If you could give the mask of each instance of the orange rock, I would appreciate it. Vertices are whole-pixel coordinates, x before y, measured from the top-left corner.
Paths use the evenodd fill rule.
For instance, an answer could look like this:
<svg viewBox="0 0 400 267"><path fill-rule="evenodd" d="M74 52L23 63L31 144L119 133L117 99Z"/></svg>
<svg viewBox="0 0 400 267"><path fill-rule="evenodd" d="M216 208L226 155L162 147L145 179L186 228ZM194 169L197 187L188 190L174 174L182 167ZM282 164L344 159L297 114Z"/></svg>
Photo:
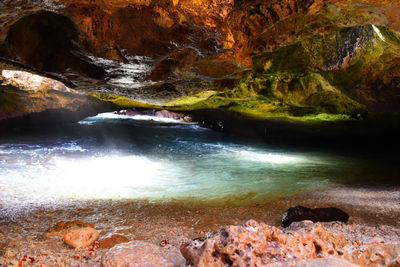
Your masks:
<svg viewBox="0 0 400 267"><path fill-rule="evenodd" d="M197 266L223 266L227 264L237 266L263 266L279 262L284 263L288 266L354 266L353 264L364 266L396 266L400 260L400 244L394 245L383 245L377 246L372 244L361 249L352 250L352 246L342 233L326 231L321 223L311 224L304 224L302 228L290 229L284 232L278 228L251 220L240 225L223 227L206 239L196 239L181 246L181 252L190 264ZM326 258L336 258L341 260L330 259ZM321 259L315 260L317 258L325 258Z"/></svg>
<svg viewBox="0 0 400 267"><path fill-rule="evenodd" d="M81 228L70 230L64 235L64 240L67 244L76 249L84 248L90 246L93 242L97 240L99 236L99 234L94 228L88 227L84 227L86 228Z"/></svg>

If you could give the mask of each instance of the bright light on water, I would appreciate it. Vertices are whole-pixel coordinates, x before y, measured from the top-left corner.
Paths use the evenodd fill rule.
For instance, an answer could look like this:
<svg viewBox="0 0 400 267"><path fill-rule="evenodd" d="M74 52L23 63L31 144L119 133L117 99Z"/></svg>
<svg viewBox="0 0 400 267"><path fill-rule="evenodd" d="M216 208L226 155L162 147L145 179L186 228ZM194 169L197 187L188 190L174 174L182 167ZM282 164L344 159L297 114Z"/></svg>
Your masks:
<svg viewBox="0 0 400 267"><path fill-rule="evenodd" d="M131 116L118 114L114 113L101 113L96 116L88 118L79 122L79 123L84 124L89 124L94 121L98 121L102 119L113 119L130 120L134 120L151 121L164 123L183 124L196 124L198 123L186 122L170 118L166 118L154 116L146 115L135 115Z"/></svg>
<svg viewBox="0 0 400 267"><path fill-rule="evenodd" d="M239 151L239 153L242 157L243 160L251 160L268 163L281 164L295 163L298 162L304 161L307 159L297 157L284 155L269 153L264 153L251 151L241 150L243 151Z"/></svg>
<svg viewBox="0 0 400 267"><path fill-rule="evenodd" d="M142 116L134 117L111 114L102 114L98 116L86 119L82 123L68 126L53 131L31 134L27 132L0 139L0 206L12 209L16 206L16 199L24 198L20 201L55 201L60 198L85 199L128 199L158 201L183 201L219 203L246 203L278 198L309 191L343 179L348 180L351 175L344 175L347 164L357 163L355 159L344 158L321 154L298 152L282 149L271 148L262 143L242 141L193 125L180 124L175 121L170 124L163 120L156 122L154 117Z"/></svg>

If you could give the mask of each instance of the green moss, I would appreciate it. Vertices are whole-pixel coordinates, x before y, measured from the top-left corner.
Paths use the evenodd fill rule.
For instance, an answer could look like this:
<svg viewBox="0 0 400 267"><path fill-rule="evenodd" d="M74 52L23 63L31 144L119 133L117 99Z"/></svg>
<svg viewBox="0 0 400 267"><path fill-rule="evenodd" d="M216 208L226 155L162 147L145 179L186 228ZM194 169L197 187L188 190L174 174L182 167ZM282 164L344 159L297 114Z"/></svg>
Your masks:
<svg viewBox="0 0 400 267"><path fill-rule="evenodd" d="M188 96L182 97L175 99L172 101L171 101L164 105L167 106L177 106L188 105L192 105L205 100L211 97L212 96L214 96L218 93L215 91L211 90L207 90L202 92L201 92L192 96Z"/></svg>
<svg viewBox="0 0 400 267"><path fill-rule="evenodd" d="M320 114L301 116L303 117L298 117L297 119L304 121L342 121L355 120L350 115L342 114L336 114L318 113Z"/></svg>
<svg viewBox="0 0 400 267"><path fill-rule="evenodd" d="M116 95L100 93L90 93L88 94L100 100L113 104L119 108L123 109L124 108L139 108L160 109L163 107L159 105L148 104L129 99L125 97Z"/></svg>

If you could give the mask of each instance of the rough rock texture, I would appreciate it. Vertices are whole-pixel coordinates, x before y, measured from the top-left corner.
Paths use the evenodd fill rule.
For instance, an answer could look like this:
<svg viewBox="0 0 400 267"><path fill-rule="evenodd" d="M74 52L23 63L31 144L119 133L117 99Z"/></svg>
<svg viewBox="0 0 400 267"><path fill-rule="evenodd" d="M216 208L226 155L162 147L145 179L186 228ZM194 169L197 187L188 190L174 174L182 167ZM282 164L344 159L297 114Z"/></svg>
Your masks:
<svg viewBox="0 0 400 267"><path fill-rule="evenodd" d="M227 14L233 4L233 0L167 1L139 1L135 0L125 1L103 1L89 2L78 0L65 1L67 13L75 22L79 29L83 31L87 37L88 47L99 54L118 58L120 48L126 49L132 54L152 56L159 55L164 55L178 46L192 45L208 52L215 52L217 44L215 33L211 27L220 23Z"/></svg>
<svg viewBox="0 0 400 267"><path fill-rule="evenodd" d="M44 1L6 0L1 2L0 27L0 56L26 64L40 71L55 72L71 80L79 89L108 95L99 99L123 96L129 100L146 98L148 103L168 105L170 109L188 110L221 109L260 119L280 117L302 119L352 120L361 118L369 112L398 112L400 75L399 70L400 40L397 32L400 31L400 4L395 0L291 0L251 1L215 0L130 0L126 1L114 0L48 0ZM106 82L138 62L149 64L150 71L142 76L159 84L142 84L139 91ZM138 104L121 100L116 108L133 107ZM126 64L116 71L111 69L122 62ZM94 59L94 56L115 60ZM6 102L21 102L13 99ZM125 74L131 78L132 72ZM134 56L147 56L139 59Z"/></svg>
<svg viewBox="0 0 400 267"><path fill-rule="evenodd" d="M286 232L271 226L251 220L237 226L226 226L206 238L194 240L182 245L181 250L188 263L197 266L224 266L228 265L243 266L272 266L279 263L284 263L288 266L294 266L302 261L310 261L319 258L333 257L342 259L355 264L365 266L388 265L397 266L399 259L400 244L378 245L376 241L362 244L357 240L351 241L350 231L341 233L336 231L328 232L320 223L314 224L296 224ZM313 266L311 262L304 266Z"/></svg>
<svg viewBox="0 0 400 267"><path fill-rule="evenodd" d="M65 243L76 249L85 248L89 247L90 245L98 239L99 235L99 234L94 228L88 227L83 227L85 228L81 228L73 229L69 230L65 233L64 238Z"/></svg>
<svg viewBox="0 0 400 267"><path fill-rule="evenodd" d="M102 267L122 267L145 266L166 266L170 267L177 266L185 266L185 261L179 251L175 248L170 246L164 247L157 246L153 244L141 241L134 241L124 244L118 245L109 250L103 257L102 262Z"/></svg>

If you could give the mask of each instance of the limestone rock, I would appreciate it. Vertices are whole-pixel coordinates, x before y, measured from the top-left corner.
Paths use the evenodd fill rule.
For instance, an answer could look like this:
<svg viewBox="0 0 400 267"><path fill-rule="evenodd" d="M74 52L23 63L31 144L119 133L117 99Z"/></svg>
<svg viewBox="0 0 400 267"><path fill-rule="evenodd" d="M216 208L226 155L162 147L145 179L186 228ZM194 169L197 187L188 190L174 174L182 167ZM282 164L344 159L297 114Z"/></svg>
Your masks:
<svg viewBox="0 0 400 267"><path fill-rule="evenodd" d="M306 207L300 206L296 206L291 208L290 208L283 214L282 219L282 223L283 227L287 227L293 222L298 222L306 220L309 220L313 222L323 222L336 221L347 222L350 216L345 212L337 208L321 208L311 209Z"/></svg>
<svg viewBox="0 0 400 267"><path fill-rule="evenodd" d="M181 251L188 263L197 266L280 266L284 263L284 266L354 266L353 264L364 266L397 266L399 260L400 244L383 245L372 242L361 243L356 240L350 242L343 233L326 231L321 223L297 225L300 229L283 231L275 227L251 220L240 225L224 227L212 234L207 238L198 238L181 246ZM345 232L351 239L351 234L356 229L344 224Z"/></svg>
<svg viewBox="0 0 400 267"><path fill-rule="evenodd" d="M99 234L94 228L88 227L84 227L86 228L80 228L67 231L65 235L64 234L64 239L65 243L66 243L72 247L77 248L75 249L85 248L89 246L95 241L99 238Z"/></svg>
<svg viewBox="0 0 400 267"><path fill-rule="evenodd" d="M181 266L185 266L185 260L177 249L171 246L163 248L156 245L141 241L134 241L127 243L118 245L112 248L103 256L102 263L102 267L122 267L145 266L164 266L168 267Z"/></svg>
<svg viewBox="0 0 400 267"><path fill-rule="evenodd" d="M110 236L105 238L102 238L99 242L101 248L109 249L113 247L118 244L125 243L129 242L129 239L126 237L122 235L116 234L114 234Z"/></svg>

